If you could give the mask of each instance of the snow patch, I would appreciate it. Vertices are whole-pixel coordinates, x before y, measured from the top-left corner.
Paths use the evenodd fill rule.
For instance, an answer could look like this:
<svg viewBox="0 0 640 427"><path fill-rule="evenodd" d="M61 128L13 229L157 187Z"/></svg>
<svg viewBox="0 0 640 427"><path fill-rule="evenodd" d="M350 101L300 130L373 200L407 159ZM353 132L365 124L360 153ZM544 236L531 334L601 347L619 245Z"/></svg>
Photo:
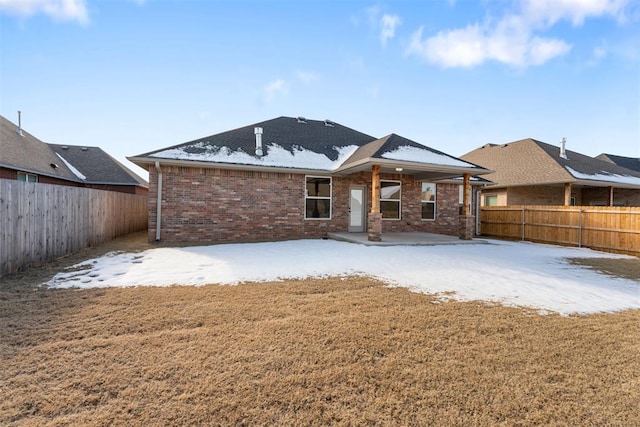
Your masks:
<svg viewBox="0 0 640 427"><path fill-rule="evenodd" d="M228 147L214 148L203 142L185 147L169 149L154 153L149 157L167 158L171 159L203 161L215 163L236 164L304 169L324 170L331 171L337 168L357 150L358 146L333 147L338 153L338 158L334 161L322 154L296 146L290 151L277 144L268 144L265 155L260 157L241 151L231 151ZM206 150L201 153L188 153L184 148L197 148Z"/></svg>
<svg viewBox="0 0 640 427"><path fill-rule="evenodd" d="M71 171L77 177L82 180L86 180L86 176L84 175L70 163L65 159L58 153L55 154L64 162L64 163Z"/></svg>
<svg viewBox="0 0 640 427"><path fill-rule="evenodd" d="M501 303L508 306L531 307L542 312L555 312L564 315L615 311L640 308L640 284L636 281L611 277L586 268L569 264L565 259L574 257L625 258L625 256L598 252L582 248L570 248L520 242L489 241L492 244L432 246L401 246L379 247L324 240L298 240L293 241L246 244L232 244L177 248L157 248L138 253L113 253L81 263L55 275L46 285L51 288L78 288L228 284L279 280L283 279L354 275L365 275L378 278L394 286L408 287L414 291L438 295L443 299L467 301L478 300Z"/></svg>
<svg viewBox="0 0 640 427"><path fill-rule="evenodd" d="M585 174L577 171L567 166L566 168L575 178L580 179L602 181L619 183L636 185L640 185L640 177L636 177L628 175L610 174L604 171L598 174Z"/></svg>
<svg viewBox="0 0 640 427"><path fill-rule="evenodd" d="M381 157L393 160L433 164L449 166L470 167L475 168L475 166L469 163L463 161L443 154L439 154L426 149L408 146L403 146L395 149L395 150L386 152L381 155Z"/></svg>

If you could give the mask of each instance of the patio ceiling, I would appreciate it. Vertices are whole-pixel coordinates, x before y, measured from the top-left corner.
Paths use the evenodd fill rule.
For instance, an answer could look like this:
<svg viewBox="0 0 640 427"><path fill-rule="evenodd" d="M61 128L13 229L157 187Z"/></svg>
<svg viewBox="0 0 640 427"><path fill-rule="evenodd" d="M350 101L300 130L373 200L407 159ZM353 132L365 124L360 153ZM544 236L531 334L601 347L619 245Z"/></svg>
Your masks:
<svg viewBox="0 0 640 427"><path fill-rule="evenodd" d="M375 158L367 158L354 163L344 165L337 169L333 174L339 176L343 176L360 172L371 172L373 165L380 165L380 172L394 174L401 173L407 175L412 175L418 181L429 181L440 180L458 177L466 173L474 175L481 175L491 173L491 170L478 167L473 167L451 166L431 164L394 160Z"/></svg>

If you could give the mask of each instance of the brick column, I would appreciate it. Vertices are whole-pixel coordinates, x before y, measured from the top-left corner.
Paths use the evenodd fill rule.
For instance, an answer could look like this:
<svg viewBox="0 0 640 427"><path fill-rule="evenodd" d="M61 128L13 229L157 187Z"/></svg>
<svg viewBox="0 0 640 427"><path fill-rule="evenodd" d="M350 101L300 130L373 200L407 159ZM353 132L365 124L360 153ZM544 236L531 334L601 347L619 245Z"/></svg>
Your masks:
<svg viewBox="0 0 640 427"><path fill-rule="evenodd" d="M378 212L379 213L370 213L368 216L368 240L371 241L379 242L383 239L381 238L382 232L382 213Z"/></svg>
<svg viewBox="0 0 640 427"><path fill-rule="evenodd" d="M459 238L463 240L472 240L474 233L475 220L475 216L471 215L459 215Z"/></svg>

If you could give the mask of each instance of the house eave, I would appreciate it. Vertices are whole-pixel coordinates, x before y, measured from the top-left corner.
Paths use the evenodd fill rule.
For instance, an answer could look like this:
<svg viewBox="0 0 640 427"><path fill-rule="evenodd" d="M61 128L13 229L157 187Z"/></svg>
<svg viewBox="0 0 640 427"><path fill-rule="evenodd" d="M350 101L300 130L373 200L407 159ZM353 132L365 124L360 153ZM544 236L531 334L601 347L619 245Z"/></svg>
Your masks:
<svg viewBox="0 0 640 427"><path fill-rule="evenodd" d="M500 184L487 185L484 190L498 190L517 187L544 186L562 186L566 184L571 184L572 186L591 187L609 187L631 189L640 189L640 185L636 185L627 183L623 183L604 181L593 180L573 179L575 180L542 182L533 183L515 184L510 185Z"/></svg>
<svg viewBox="0 0 640 427"><path fill-rule="evenodd" d="M83 181L78 178L63 177L63 176L47 173L40 170L36 170L32 169L15 166L15 165L0 163L0 167L7 169L14 170L17 172L22 172L40 176L43 176L60 180L65 181L77 183L83 183L86 181Z"/></svg>
<svg viewBox="0 0 640 427"><path fill-rule="evenodd" d="M368 157L352 163L344 164L335 170L333 174L340 175L345 175L365 171L370 171L373 165L380 165L381 172L394 173L400 172L395 168L402 168L402 174L415 175L418 181L421 174L430 173L439 175L438 180L442 179L453 178L468 173L475 175L482 175L494 172L485 168L470 167L452 166L396 160L384 159ZM428 179L437 179L432 176Z"/></svg>
<svg viewBox="0 0 640 427"><path fill-rule="evenodd" d="M296 168L277 167L271 166L249 165L244 164L212 162L193 160L170 159L157 157L134 157L127 157L128 160L144 169L148 166L153 165L158 162L162 165L175 166L198 167L213 169L244 170L249 171L274 172L281 173L310 174L331 175L333 171L320 169Z"/></svg>
<svg viewBox="0 0 640 427"><path fill-rule="evenodd" d="M579 179L572 183L574 186L597 187L609 187L629 189L636 189L640 190L640 184L636 184L604 181Z"/></svg>

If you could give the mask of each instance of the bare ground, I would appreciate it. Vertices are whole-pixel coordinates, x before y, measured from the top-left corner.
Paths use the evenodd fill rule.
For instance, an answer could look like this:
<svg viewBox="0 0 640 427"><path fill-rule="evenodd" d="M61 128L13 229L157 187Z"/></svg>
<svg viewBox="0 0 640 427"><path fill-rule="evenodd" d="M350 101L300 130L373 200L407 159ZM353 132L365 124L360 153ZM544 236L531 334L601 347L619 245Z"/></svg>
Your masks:
<svg viewBox="0 0 640 427"><path fill-rule="evenodd" d="M35 286L65 266L113 250L138 250L147 247L142 238L130 237L0 280L0 424L8 425L416 425L640 425L640 358L640 310L576 317L541 316L532 311L478 303L440 302L431 297L387 286L368 278L338 278L229 286L71 290L45 290Z"/></svg>

